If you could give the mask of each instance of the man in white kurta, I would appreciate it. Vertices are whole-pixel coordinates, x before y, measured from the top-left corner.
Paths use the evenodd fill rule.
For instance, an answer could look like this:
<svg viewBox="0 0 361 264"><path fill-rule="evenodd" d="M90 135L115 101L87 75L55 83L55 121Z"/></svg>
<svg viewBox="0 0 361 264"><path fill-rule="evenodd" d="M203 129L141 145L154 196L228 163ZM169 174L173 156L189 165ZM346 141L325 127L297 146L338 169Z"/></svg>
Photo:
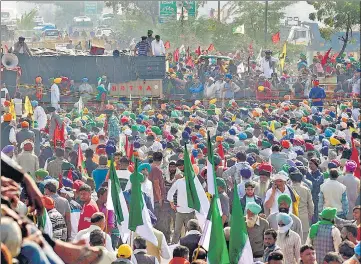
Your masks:
<svg viewBox="0 0 361 264"><path fill-rule="evenodd" d="M55 82L51 87L51 106L55 108L57 110L61 109L60 108L59 101L60 103L60 91L58 86Z"/></svg>
<svg viewBox="0 0 361 264"><path fill-rule="evenodd" d="M47 122L47 116L44 109L40 106L38 105L38 101L32 101L31 103L34 109L34 113L33 118L34 116L34 121L37 121L38 125L38 129L40 130L45 129Z"/></svg>

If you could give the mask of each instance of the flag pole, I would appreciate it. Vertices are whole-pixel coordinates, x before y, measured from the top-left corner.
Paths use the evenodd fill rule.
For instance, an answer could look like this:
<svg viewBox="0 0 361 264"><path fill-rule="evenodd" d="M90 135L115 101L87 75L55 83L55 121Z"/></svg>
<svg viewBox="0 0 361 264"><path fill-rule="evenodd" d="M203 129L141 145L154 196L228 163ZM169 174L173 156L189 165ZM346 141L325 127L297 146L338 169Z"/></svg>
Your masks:
<svg viewBox="0 0 361 264"><path fill-rule="evenodd" d="M193 259L193 261L197 260L199 253L200 247L199 243L197 249L196 254Z"/></svg>

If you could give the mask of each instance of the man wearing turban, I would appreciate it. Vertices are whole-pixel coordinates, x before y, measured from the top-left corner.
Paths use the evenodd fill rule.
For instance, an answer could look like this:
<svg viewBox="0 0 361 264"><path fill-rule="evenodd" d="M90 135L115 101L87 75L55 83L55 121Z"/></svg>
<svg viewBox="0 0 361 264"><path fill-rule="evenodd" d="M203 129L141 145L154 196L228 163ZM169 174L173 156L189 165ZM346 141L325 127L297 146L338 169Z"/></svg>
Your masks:
<svg viewBox="0 0 361 264"><path fill-rule="evenodd" d="M67 228L66 223L64 218L61 214L55 207L55 203L53 199L51 197L47 196L43 196L42 199L43 204L46 209L52 224L53 234L53 239L59 239L63 241L67 241Z"/></svg>
<svg viewBox="0 0 361 264"><path fill-rule="evenodd" d="M226 192L227 190L227 186L225 181L223 178L217 177L216 180L217 187L218 189L219 197L221 205L222 213L222 221L224 225L227 221L228 222L230 211L230 207L229 198Z"/></svg>
<svg viewBox="0 0 361 264"><path fill-rule="evenodd" d="M277 215L278 233L277 245L282 249L280 250L284 253L285 259L284 263L291 264L298 264L300 257L301 238L297 233L291 230L293 223L292 217L288 214L284 213L280 213Z"/></svg>
<svg viewBox="0 0 361 264"><path fill-rule="evenodd" d="M339 178L338 181L344 185L346 186L348 202L349 206L349 212L346 218L348 219L352 219L352 214L354 206L355 208L357 198L360 192L360 180L356 177L354 175L355 171L358 169L357 166L356 162L352 160L348 160L345 164L345 174L344 176Z"/></svg>
<svg viewBox="0 0 361 264"><path fill-rule="evenodd" d="M327 208L323 209L319 216L320 220L316 223L311 226L308 238L307 239L306 244L313 245L317 253L317 263L322 263L324 257L327 253L331 251L333 252L337 252L340 245L342 241L341 234L338 228L334 224L334 220L337 214L337 208Z"/></svg>
<svg viewBox="0 0 361 264"><path fill-rule="evenodd" d="M254 261L263 260L264 247L264 243L263 239L264 233L269 227L268 221L258 216L262 209L258 204L254 202L249 202L251 203L247 203L245 210L246 210L246 216L245 216L249 238L253 254Z"/></svg>
<svg viewBox="0 0 361 264"><path fill-rule="evenodd" d="M33 118L34 116L34 121L37 121L38 125L38 129L41 130L45 129L45 128L47 124L47 116L43 107L38 105L38 101L35 101L35 100L31 102L32 108L33 106L34 113Z"/></svg>
<svg viewBox="0 0 361 264"><path fill-rule="evenodd" d="M277 200L279 212L277 212L270 214L267 218L268 223L269 221L270 228L277 230L278 225L277 221L277 217L280 213L284 213L290 216L292 219L293 225L292 223L291 229L295 232L300 235L302 241L303 235L303 230L301 220L289 210L292 205L292 201L290 196L286 194L281 194L278 198Z"/></svg>

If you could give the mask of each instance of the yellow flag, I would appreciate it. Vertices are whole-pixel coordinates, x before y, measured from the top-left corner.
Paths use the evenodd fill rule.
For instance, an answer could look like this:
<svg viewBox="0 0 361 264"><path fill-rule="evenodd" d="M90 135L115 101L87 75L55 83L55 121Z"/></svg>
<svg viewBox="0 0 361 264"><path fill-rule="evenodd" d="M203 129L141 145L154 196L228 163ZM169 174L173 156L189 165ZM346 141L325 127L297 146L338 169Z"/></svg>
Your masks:
<svg viewBox="0 0 361 264"><path fill-rule="evenodd" d="M270 129L272 132L273 134L275 131L275 126L274 121L271 121L270 125Z"/></svg>
<svg viewBox="0 0 361 264"><path fill-rule="evenodd" d="M232 122L235 122L236 120L236 115L233 115L232 118Z"/></svg>
<svg viewBox="0 0 361 264"><path fill-rule="evenodd" d="M15 121L16 119L15 105L14 102L12 98L10 104L9 108L9 112L12 116L12 117Z"/></svg>
<svg viewBox="0 0 361 264"><path fill-rule="evenodd" d="M282 72L284 68L285 60L287 52L287 42L285 42L283 47L282 54L280 56L280 65Z"/></svg>
<svg viewBox="0 0 361 264"><path fill-rule="evenodd" d="M27 95L25 98L24 108L25 110L25 115L27 116L30 115L28 114L33 115L33 109L30 101Z"/></svg>

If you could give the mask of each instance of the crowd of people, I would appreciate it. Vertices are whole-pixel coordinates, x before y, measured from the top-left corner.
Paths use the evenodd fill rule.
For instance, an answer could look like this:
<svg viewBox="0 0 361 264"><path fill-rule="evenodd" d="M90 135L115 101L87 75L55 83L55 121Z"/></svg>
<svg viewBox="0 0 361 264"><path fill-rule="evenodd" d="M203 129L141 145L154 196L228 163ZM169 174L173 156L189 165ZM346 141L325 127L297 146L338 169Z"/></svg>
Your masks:
<svg viewBox="0 0 361 264"><path fill-rule="evenodd" d="M168 70L170 95L181 95L186 101L167 99L153 101L146 98L138 105L124 100L110 103L102 96L107 93L107 80L100 77L98 90L102 107L86 104L81 107L79 103L67 110L62 104L56 82L52 85L51 107L40 101L23 102L19 93L15 96L18 100L15 106L6 98L2 99L3 111L1 126L1 184L2 204L1 239L2 263L12 263L16 260L20 263L141 263L207 263L208 252L199 245L204 227L197 218L195 210L189 206L185 176L185 146L189 152L193 171L206 193L209 187L207 180L207 147L208 134L212 143L216 183L219 195L225 239L228 247L231 231L232 193L237 191L244 212L254 263L282 264L339 264L343 263L354 264L361 262L360 150L360 69L358 64L346 59L326 59L327 63L321 63L325 55L314 58L314 65L308 66L303 55L297 65L300 76L290 87L288 73L283 71L281 78L276 77L278 59L272 58L272 51L266 51L258 64L251 61L248 70L240 61L235 64L237 53L228 64L205 57L191 67L187 58L172 62ZM141 190L158 245L146 240L142 233L134 234L125 242L115 211L108 209L109 177L113 165L125 200L130 207L132 177L136 168L141 178ZM355 97L344 98L337 103L327 100L324 88L319 85L319 80L324 74L337 75L337 93L342 91ZM158 37L150 43L135 45L139 52L147 52ZM267 100L274 90L280 93L271 101ZM244 97L257 99L240 102L236 100ZM83 89L87 88L87 80L83 80Z"/></svg>

